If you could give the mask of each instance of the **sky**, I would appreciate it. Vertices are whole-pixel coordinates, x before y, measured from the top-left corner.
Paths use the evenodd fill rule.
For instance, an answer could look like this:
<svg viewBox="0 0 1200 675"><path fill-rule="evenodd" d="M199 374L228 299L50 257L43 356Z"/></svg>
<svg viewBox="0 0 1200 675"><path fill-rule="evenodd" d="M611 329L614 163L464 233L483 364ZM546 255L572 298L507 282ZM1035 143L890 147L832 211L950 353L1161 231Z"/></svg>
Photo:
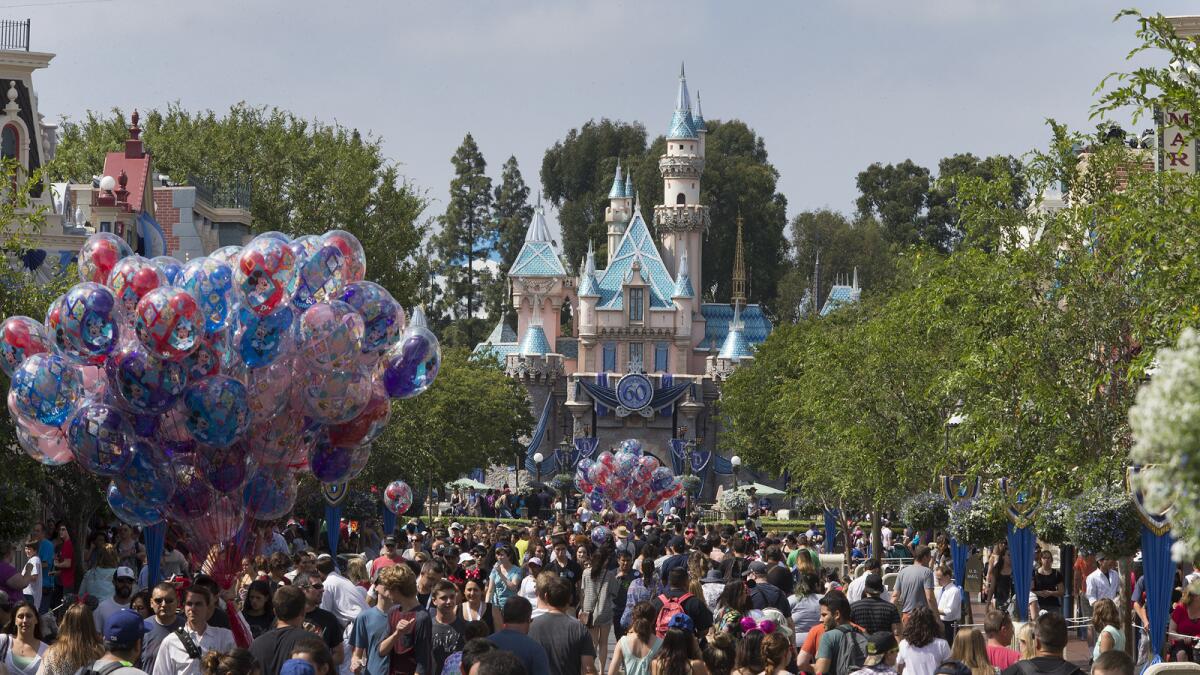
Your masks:
<svg viewBox="0 0 1200 675"><path fill-rule="evenodd" d="M505 160L513 154L536 194L543 152L571 129L598 118L643 122L652 137L665 132L673 111L680 61L686 61L689 89L702 92L706 119L741 119L764 138L791 216L816 207L853 211L856 174L870 164L913 160L932 169L940 158L961 152L1020 155L1047 143L1046 117L1086 130L1095 87L1107 73L1132 67L1124 57L1136 45L1134 21L1111 19L1134 0L841 0L837 2L475 1L458 2L263 0L0 0L0 18L32 19L32 50L58 54L49 67L33 76L41 112L49 121L82 117L87 110L160 108L175 100L188 109L224 110L238 102L283 107L302 117L338 123L381 137L386 155L430 202L426 216L443 212L453 171L449 160L468 131L476 138L495 181ZM1146 13L1197 13L1195 2L1167 1L1136 5Z"/></svg>

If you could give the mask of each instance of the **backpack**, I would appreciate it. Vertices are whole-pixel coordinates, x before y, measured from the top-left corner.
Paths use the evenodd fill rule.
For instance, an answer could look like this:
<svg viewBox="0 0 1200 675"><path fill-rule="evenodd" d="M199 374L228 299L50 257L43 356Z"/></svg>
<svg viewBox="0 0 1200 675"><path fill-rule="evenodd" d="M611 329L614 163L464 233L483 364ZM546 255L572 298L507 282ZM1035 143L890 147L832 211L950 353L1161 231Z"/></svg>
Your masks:
<svg viewBox="0 0 1200 675"><path fill-rule="evenodd" d="M659 611L656 621L656 635L660 638L665 637L671 618L680 613L684 613L683 602L692 597L692 593L685 593L675 598L670 598L663 594L658 597L663 606Z"/></svg>
<svg viewBox="0 0 1200 675"><path fill-rule="evenodd" d="M80 667L73 675L108 675L116 670L125 666L125 664L119 661L113 661L98 669L94 668L95 663Z"/></svg>
<svg viewBox="0 0 1200 675"><path fill-rule="evenodd" d="M867 649L867 639L863 632L850 625L842 625L833 629L841 633L835 665L834 675L847 675L864 667Z"/></svg>

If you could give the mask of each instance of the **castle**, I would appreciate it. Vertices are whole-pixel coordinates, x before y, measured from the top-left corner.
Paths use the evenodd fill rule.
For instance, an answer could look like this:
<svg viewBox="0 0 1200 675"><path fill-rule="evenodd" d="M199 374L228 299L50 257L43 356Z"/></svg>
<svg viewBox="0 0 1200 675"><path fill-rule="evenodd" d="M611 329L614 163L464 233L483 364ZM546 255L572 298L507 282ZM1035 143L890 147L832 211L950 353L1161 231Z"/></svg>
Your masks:
<svg viewBox="0 0 1200 675"><path fill-rule="evenodd" d="M574 275L553 242L539 203L522 248L508 275L518 322L515 332L502 321L475 351L501 360L508 375L521 381L527 388L538 424L527 448L525 469L543 476L571 472L578 459L609 449L623 439L634 438L678 474L689 472L702 478L697 493L712 493L718 480L734 471L729 459L720 453L721 424L713 409L724 381L738 366L752 360L754 347L765 340L773 327L759 305L746 303L746 277L740 217L731 304L701 301L703 240L709 224L709 207L700 202L707 130L698 100L693 110L682 65L676 105L666 137L668 147L658 163L663 180L663 204L652 209L658 240L654 239L631 181L618 164L606 208L607 260L598 261L592 245ZM568 335L560 332L560 315L567 305L573 322Z"/></svg>

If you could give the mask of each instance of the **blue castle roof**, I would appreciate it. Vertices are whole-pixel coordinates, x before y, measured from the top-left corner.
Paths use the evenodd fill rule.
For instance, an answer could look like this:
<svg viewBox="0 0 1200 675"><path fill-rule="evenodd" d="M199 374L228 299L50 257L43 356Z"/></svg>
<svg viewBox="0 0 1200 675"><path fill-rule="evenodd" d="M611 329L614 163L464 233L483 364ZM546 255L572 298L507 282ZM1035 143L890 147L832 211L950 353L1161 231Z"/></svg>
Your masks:
<svg viewBox="0 0 1200 675"><path fill-rule="evenodd" d="M547 337L541 325L534 324L527 327L525 335L522 339L517 353L524 355L544 355L551 352L551 348Z"/></svg>
<svg viewBox="0 0 1200 675"><path fill-rule="evenodd" d="M839 307L858 302L861 296L861 289L854 286L844 285L836 285L831 288L827 301L822 307L820 312L820 316L825 316Z"/></svg>
<svg viewBox="0 0 1200 675"><path fill-rule="evenodd" d="M625 182L622 175L622 171L619 159L618 160L612 186L609 195L610 199L630 197L631 195L625 193Z"/></svg>
<svg viewBox="0 0 1200 675"><path fill-rule="evenodd" d="M679 86L676 106L667 135L667 139L696 139L698 136L693 124L690 101L683 64L681 64Z"/></svg>
<svg viewBox="0 0 1200 675"><path fill-rule="evenodd" d="M503 366L507 355L516 352L518 346L516 332L501 319L496 325L493 330L484 341L476 345L472 352L473 356L482 356L489 355L498 359L500 365Z"/></svg>
<svg viewBox="0 0 1200 675"><path fill-rule="evenodd" d="M705 319L705 336L696 349L715 351L724 346L734 315L733 305L721 303L702 303L700 312ZM765 341L774 327L763 313L760 305L750 304L742 307L740 318L742 325L741 334L750 345L758 345Z"/></svg>
<svg viewBox="0 0 1200 675"><path fill-rule="evenodd" d="M744 357L753 356L753 349L740 327L734 327L727 334L718 356L723 359L729 359L737 361Z"/></svg>
<svg viewBox="0 0 1200 675"><path fill-rule="evenodd" d="M599 309L623 309L622 285L629 279L635 259L640 264L642 277L649 282L651 308L673 308L671 299L675 283L662 260L642 214L638 210L631 220L607 269L603 272L598 284L601 299L598 304Z"/></svg>
<svg viewBox="0 0 1200 675"><path fill-rule="evenodd" d="M510 277L566 276L566 271L554 247L540 203L535 209L534 215L530 222L525 241L509 273Z"/></svg>

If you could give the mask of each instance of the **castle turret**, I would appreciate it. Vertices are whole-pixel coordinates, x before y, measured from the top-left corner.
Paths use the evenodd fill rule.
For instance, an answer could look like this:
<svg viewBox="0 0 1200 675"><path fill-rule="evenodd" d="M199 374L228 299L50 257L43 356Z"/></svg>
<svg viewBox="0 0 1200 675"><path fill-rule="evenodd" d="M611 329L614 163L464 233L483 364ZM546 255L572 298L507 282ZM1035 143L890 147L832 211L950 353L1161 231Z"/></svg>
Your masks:
<svg viewBox="0 0 1200 675"><path fill-rule="evenodd" d="M693 127L697 134L699 142L699 154L703 157L705 154L705 142L707 131L706 123L703 117L701 103L700 91L697 89L696 100L696 108L692 115Z"/></svg>
<svg viewBox="0 0 1200 675"><path fill-rule="evenodd" d="M632 213L632 202L633 194L631 188L632 184L631 175L628 181L623 177L622 168L618 159L612 186L609 193L610 205L606 209L606 225L608 260L612 260Z"/></svg>
<svg viewBox="0 0 1200 675"><path fill-rule="evenodd" d="M662 240L665 260L672 275L678 275L679 270L675 268L683 248L688 249L689 273L693 284L701 286L702 236L709 222L708 208L700 204L700 178L704 168L704 157L700 134L695 128L684 68L681 63L679 84L675 109L666 138L666 153L660 158L659 165L664 187L663 206L655 206L655 223Z"/></svg>

